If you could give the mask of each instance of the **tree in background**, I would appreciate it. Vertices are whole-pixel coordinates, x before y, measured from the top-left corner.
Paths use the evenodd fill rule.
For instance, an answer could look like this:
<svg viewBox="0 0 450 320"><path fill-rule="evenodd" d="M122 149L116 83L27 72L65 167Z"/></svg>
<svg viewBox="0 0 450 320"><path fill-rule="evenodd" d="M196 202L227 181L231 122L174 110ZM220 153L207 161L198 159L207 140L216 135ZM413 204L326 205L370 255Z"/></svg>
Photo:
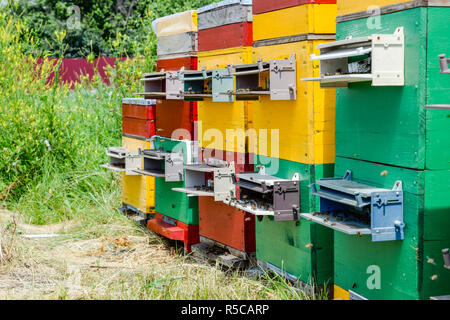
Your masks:
<svg viewBox="0 0 450 320"><path fill-rule="evenodd" d="M10 13L20 17L33 32L35 38L39 40L37 44L29 49L33 55L40 56L45 54L55 57L83 57L92 58L100 56L156 56L156 37L151 28L151 22L156 18L166 16L174 13L197 8L219 0L104 0L100 1L88 0L35 0L31 1L21 0L8 0L8 9Z"/></svg>

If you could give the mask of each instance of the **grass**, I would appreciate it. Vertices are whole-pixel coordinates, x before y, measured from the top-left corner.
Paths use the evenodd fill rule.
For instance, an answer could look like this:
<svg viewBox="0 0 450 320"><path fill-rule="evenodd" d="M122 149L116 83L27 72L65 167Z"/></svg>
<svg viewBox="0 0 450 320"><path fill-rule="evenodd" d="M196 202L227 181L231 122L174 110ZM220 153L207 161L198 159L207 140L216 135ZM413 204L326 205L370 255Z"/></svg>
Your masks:
<svg viewBox="0 0 450 320"><path fill-rule="evenodd" d="M36 58L26 55L27 47L35 41L21 21L0 12L0 121L0 205L10 211L0 211L0 298L11 299L234 299L302 299L321 298L306 295L293 288L284 278L265 275L260 279L252 279L239 272L225 272L217 267L196 262L189 256L183 256L170 248L166 242L154 234L139 228L118 212L120 193L118 177L98 167L107 161L104 151L106 147L120 144L121 121L120 99L136 91L140 73L146 59L135 59L122 62L111 74L111 87L103 86L98 76L90 82L84 81L73 90L66 86L48 82L48 77L55 69L54 62L43 59L39 65ZM47 239L24 239L22 234L59 233L60 237Z"/></svg>
<svg viewBox="0 0 450 320"><path fill-rule="evenodd" d="M179 299L188 300L207 299L258 300L281 299L292 300L323 299L320 295L310 296L296 289L282 277L265 274L259 279L248 277L241 272L224 271L216 266L197 262L193 257L180 255L167 241L156 235L139 227L120 215L108 217L107 224L89 223L75 219L61 223L43 226L27 225L23 223L13 224L17 219L14 214L0 211L0 225L10 225L9 232L2 232L3 252L9 252L6 247L14 248L10 261L0 260L0 299L134 299L138 300L153 299ZM21 235L25 233L55 233L61 234L59 238L41 239L24 239ZM14 235L13 243L9 240Z"/></svg>

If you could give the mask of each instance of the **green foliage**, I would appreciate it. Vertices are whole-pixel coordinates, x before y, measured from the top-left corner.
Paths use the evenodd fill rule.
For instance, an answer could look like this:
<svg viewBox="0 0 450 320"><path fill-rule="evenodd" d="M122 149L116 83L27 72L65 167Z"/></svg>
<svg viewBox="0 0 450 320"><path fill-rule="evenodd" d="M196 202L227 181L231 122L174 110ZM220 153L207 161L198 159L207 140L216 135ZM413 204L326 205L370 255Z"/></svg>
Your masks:
<svg viewBox="0 0 450 320"><path fill-rule="evenodd" d="M58 79L58 60L50 60L50 56L61 56L70 51L70 30L62 28L44 33L44 39L39 39L42 29L29 27L38 16L44 27L52 25L51 19L46 19L42 12L28 15L10 15L11 5L7 8L0 10L0 103L0 129L3 133L0 137L0 200L22 212L34 223L42 224L64 220L106 206L110 211L119 206L119 192L115 175L98 168L101 163L108 162L103 149L121 144L121 97L131 96L139 90L141 73L153 70L155 59L154 46L146 46L144 42L134 47L139 49L133 59L127 59L108 70L111 86L104 86L98 74L89 83L86 78L71 91L68 86L47 81L53 71ZM148 21L142 24L147 30L142 37L153 38L150 22L155 16L182 10L183 1L173 6L163 0L163 6L153 2L147 8ZM93 3L79 1L82 10L92 6L92 12L83 18L87 21L94 19L101 21L104 7ZM53 15L60 18L66 11L67 5L60 1L47 1L48 7L44 6L42 1L35 1L37 6L55 8ZM116 50L127 53L127 33L118 34L115 44ZM35 51L45 43L50 43L53 54ZM89 25L96 28L104 22L96 22ZM21 11L17 2L13 10ZM201 3L190 1L192 7ZM111 34L112 30L103 32Z"/></svg>
<svg viewBox="0 0 450 320"><path fill-rule="evenodd" d="M14 1L9 0L9 12L16 16L21 16L26 26L32 30L34 38L39 40L31 50L34 56L41 55L47 53L54 57L86 57L90 55L97 56L151 56L156 54L156 38L151 28L151 23L154 19L175 13L198 8L219 0L105 0L101 1L85 0L63 0L37 0L33 1L19 0ZM55 34L65 32L65 36L62 42L55 41Z"/></svg>
<svg viewBox="0 0 450 320"><path fill-rule="evenodd" d="M38 59L25 53L30 45L34 44L33 36L22 21L7 16L6 12L0 12L0 102L0 131L0 201L7 201L11 204L20 204L22 208L28 208L34 222L43 223L72 217L74 205L83 206L96 201L94 196L88 201L82 195L100 194L111 189L114 179L111 174L100 170L99 165L106 160L104 149L108 146L120 144L121 136L121 95L117 93L130 94L123 86L104 87L98 75L92 83L86 83L87 78L72 91L68 85L61 86L47 81L48 77L56 68L55 62L43 57L39 65ZM43 218L46 214L52 214L53 218ZM112 83L119 83L112 74ZM46 201L48 194L53 195Z"/></svg>
<svg viewBox="0 0 450 320"><path fill-rule="evenodd" d="M133 4L134 10L129 11L128 21L118 5L119 1L10 1L8 6L0 9L0 114L0 125L0 201L24 211L33 223L48 223L73 218L77 208L99 207L97 198L106 199L108 194L118 194L116 181L113 175L98 167L107 160L103 150L109 146L120 145L121 133L121 98L139 91L141 73L154 70L156 40L150 23L157 17L201 6L212 1L208 0L158 1L138 1ZM89 59L105 51L112 55L126 55L132 52L135 58L126 60L108 70L111 86L104 86L97 74L90 83L85 79L72 90L67 86L47 81L53 71L58 79L58 60L52 60L48 57L76 56L89 54ZM70 6L74 4L78 5L81 13L81 30L73 30L60 21L70 20ZM115 207L119 206L117 197Z"/></svg>

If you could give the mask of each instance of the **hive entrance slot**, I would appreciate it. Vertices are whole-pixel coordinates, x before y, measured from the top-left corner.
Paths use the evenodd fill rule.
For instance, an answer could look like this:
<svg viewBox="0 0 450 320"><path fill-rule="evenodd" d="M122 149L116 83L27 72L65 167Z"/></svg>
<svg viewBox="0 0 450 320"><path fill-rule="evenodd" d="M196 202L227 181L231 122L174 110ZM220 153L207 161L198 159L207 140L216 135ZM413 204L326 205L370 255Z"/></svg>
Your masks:
<svg viewBox="0 0 450 320"><path fill-rule="evenodd" d="M144 93L136 93L139 95L143 95L147 98L164 98L166 95L166 72L158 72L156 73L151 73L145 74L141 80L144 84Z"/></svg>
<svg viewBox="0 0 450 320"><path fill-rule="evenodd" d="M184 177L183 172L183 152L175 153L165 152L160 149L158 150L140 150L139 153L143 161L143 169L133 170L137 173L142 175L156 177L161 178L165 178L165 182L176 182L183 181Z"/></svg>
<svg viewBox="0 0 450 320"><path fill-rule="evenodd" d="M184 100L189 101L202 101L206 98L212 98L212 71L207 70L203 69L198 71L181 71L180 76L184 83L184 90L183 94Z"/></svg>
<svg viewBox="0 0 450 320"><path fill-rule="evenodd" d="M394 34L375 34L370 36L357 38L348 37L347 39L319 45L317 47L320 51L320 56L311 55L311 61L320 61L320 77L308 78L301 79L304 81L320 81L322 88L347 88L349 83L358 82L372 82L373 86L404 86L404 38L403 27L398 27Z"/></svg>
<svg viewBox="0 0 450 320"><path fill-rule="evenodd" d="M275 221L291 221L299 219L300 191L299 186L299 175L295 174L292 180L281 179L276 177L270 176L265 174L265 169L263 166L259 173L241 173L236 176L239 180L235 179L235 183L239 188L239 192L240 196L239 200L233 199L224 202L239 209L253 214L259 216L274 216Z"/></svg>
<svg viewBox="0 0 450 320"><path fill-rule="evenodd" d="M184 166L185 172L185 188L173 188L172 190L188 194L190 196L207 196L214 197L215 201L222 201L228 197L233 196L235 192L233 183L232 182L232 176L234 173L234 161L228 166L225 161L224 163L220 165L216 163L212 165L207 163L194 165L188 165Z"/></svg>
<svg viewBox="0 0 450 320"><path fill-rule="evenodd" d="M320 213L307 213L301 214L302 217L338 231L348 234L372 234L372 241L383 241L402 240L404 236L403 231L404 227L403 216L403 194L401 181L397 181L392 190L384 189L371 186L352 181L352 174L350 170L343 178L320 179L316 183L311 185L312 194L320 198Z"/></svg>
<svg viewBox="0 0 450 320"><path fill-rule="evenodd" d="M101 167L112 171L119 172L125 172L126 175L133 175L137 174L133 171L138 168L139 168L140 164L140 157L138 152L131 152L124 148L120 147L112 147L105 150L108 157L110 158L110 163L101 165Z"/></svg>

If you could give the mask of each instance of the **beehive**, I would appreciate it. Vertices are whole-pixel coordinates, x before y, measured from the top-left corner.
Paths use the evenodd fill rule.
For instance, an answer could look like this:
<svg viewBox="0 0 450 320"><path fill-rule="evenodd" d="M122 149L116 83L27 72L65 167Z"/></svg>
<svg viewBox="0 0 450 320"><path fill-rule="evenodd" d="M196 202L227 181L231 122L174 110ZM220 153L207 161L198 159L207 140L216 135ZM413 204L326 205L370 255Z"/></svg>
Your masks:
<svg viewBox="0 0 450 320"><path fill-rule="evenodd" d="M396 6L403 9L406 4L414 2L410 0L337 0L337 16L349 15L362 12L366 13L367 12L374 15L380 12L375 11L381 7L390 6Z"/></svg>
<svg viewBox="0 0 450 320"><path fill-rule="evenodd" d="M216 103L209 100L198 102L198 128L199 134L198 139L200 147L240 153L248 153L248 141L246 134L251 125L252 102L242 101L236 101L233 103ZM242 64L251 63L252 60L251 47L239 47L227 49L210 51L198 53L199 61L198 68L200 69L204 67L209 69L220 68L224 68L230 64Z"/></svg>
<svg viewBox="0 0 450 320"><path fill-rule="evenodd" d="M450 275L443 265L442 249L447 248L450 241L448 230L450 201L446 195L450 179L450 159L448 134L450 111L428 108L427 105L446 104L450 99L450 80L447 75L440 74L438 55L446 52L446 41L443 36L450 30L446 22L450 8L442 6L428 6L428 2L410 2L407 6L397 5L380 8L382 25L375 32L367 22L371 15L365 12L338 17L337 37L340 41L350 35L355 38L375 34L392 34L398 27L403 27L405 39L405 82L404 86L373 86L367 82L351 84L345 89L337 89L336 108L336 154L335 177L343 177L348 170L352 171L354 181L375 187L391 189L396 181L401 181L403 186L403 218L405 223L403 240L374 242L370 235L348 235L338 231L334 231L334 270L335 294L342 299L386 299L391 300L422 299L449 294ZM377 4L392 4L384 1ZM351 10L359 10L357 5Z"/></svg>
<svg viewBox="0 0 450 320"><path fill-rule="evenodd" d="M151 177L146 177L138 175L127 175L123 172L122 177L122 201L125 206L133 210L144 213L153 213L155 209L155 178ZM122 146L131 151L136 151L139 149L146 149L150 148L150 143L148 139L142 138L133 138L124 136L122 139Z"/></svg>
<svg viewBox="0 0 450 320"><path fill-rule="evenodd" d="M166 182L164 178L155 178L155 209L158 213L188 225L198 225L198 199L194 197L186 197L186 195L172 190L172 188L179 188L185 186L185 182ZM183 153L185 164L190 164L195 163L198 154L195 150L195 144L191 141L184 141L172 140L167 138L155 137L154 142L154 149L159 150L161 147L164 152L178 152L183 149Z"/></svg>
<svg viewBox="0 0 450 320"><path fill-rule="evenodd" d="M257 41L287 37L305 34L335 34L336 26L334 19L336 16L336 4L306 4L287 8L255 15L253 17L253 40Z"/></svg>
<svg viewBox="0 0 450 320"><path fill-rule="evenodd" d="M333 285L333 231L324 227L305 220L286 222L275 222L272 217L257 218L256 225L256 254L258 260L272 265L282 270L292 277L310 285ZM333 176L333 165L308 165L272 158L258 157L257 164L265 166L267 174L290 180L295 173L299 173L301 190L300 195L301 212L315 212L318 208L317 202L311 194L309 185L318 178Z"/></svg>
<svg viewBox="0 0 450 320"><path fill-rule="evenodd" d="M198 48L198 43L197 12L194 10L187 11L160 18L152 22L152 27L158 39L157 50L158 59L167 57L176 58L188 55L195 55Z"/></svg>
<svg viewBox="0 0 450 320"><path fill-rule="evenodd" d="M259 101L254 101L253 114L253 128L258 136L257 150L250 150L250 152L264 156L268 156L285 160L307 164L329 164L334 162L335 143L334 145L335 89L321 89L318 84L309 82L301 81L301 79L319 74L318 64L309 61L309 56L316 51L316 46L329 40L306 40L266 46L256 46L253 50L254 61L261 58L264 62L273 59L284 59L295 53L297 68L297 99L293 101L272 101L267 97L261 97ZM267 131L267 139L264 137Z"/></svg>
<svg viewBox="0 0 450 320"><path fill-rule="evenodd" d="M199 228L201 236L210 239L237 250L248 253L255 252L255 217L248 213L240 211L221 202L215 202L212 198L206 197L199 197ZM201 152L200 159L206 161L209 159L216 159L235 163L235 172L237 173L253 171L253 159L251 155L242 153L226 152L220 150L206 149Z"/></svg>
<svg viewBox="0 0 450 320"><path fill-rule="evenodd" d="M428 299L432 296L447 295L450 282L450 273L443 267L442 249L448 247L450 240L448 229L449 222L448 213L450 202L446 195L450 178L450 170L415 170L338 157L336 161L335 176L343 176L348 169L353 171L353 180L382 188L391 188L397 180L402 180L404 193L405 239L400 241L380 242L372 242L370 236L352 236L339 232L334 232L334 276L335 284L346 291L352 291L370 300L383 299ZM380 278L379 287L374 277L378 274Z"/></svg>
<svg viewBox="0 0 450 320"><path fill-rule="evenodd" d="M227 0L203 7L197 10L198 14L198 47L199 51L206 51L217 50L236 47L251 46L253 33L252 26L252 22L251 1L245 0Z"/></svg>
<svg viewBox="0 0 450 320"><path fill-rule="evenodd" d="M440 74L438 54L446 53L448 42L446 37L449 33L450 27L446 22L450 11L449 7L419 7L383 15L381 29L376 30L376 34L393 33L397 27L404 27L405 43L405 85L397 87L373 87L368 83L351 84L349 89L337 89L336 114L336 154L340 156L381 163L416 169L450 169L450 140L442 138L450 125L449 112L434 113L425 109L426 105L448 103L450 99L450 77ZM342 39L350 35L354 37L372 35L374 30L369 29L365 18L338 23L338 39Z"/></svg>
<svg viewBox="0 0 450 320"><path fill-rule="evenodd" d="M336 4L336 0L253 0L253 14L259 14L283 9L302 5L307 4Z"/></svg>
<svg viewBox="0 0 450 320"><path fill-rule="evenodd" d="M195 128L196 128L195 123L198 119L197 106L197 102L193 102L174 100L158 100L158 107L156 110L156 123L155 121L157 135L170 138L180 139L180 135L183 134L183 139L194 140ZM164 70L167 71L177 71L184 67L187 70L197 70L197 57L193 56L184 56L186 57L159 59L157 61L157 72Z"/></svg>
<svg viewBox="0 0 450 320"><path fill-rule="evenodd" d="M149 100L129 98L122 99L122 133L127 135L145 138L149 138L156 133L155 123L156 113L156 100Z"/></svg>
<svg viewBox="0 0 450 320"><path fill-rule="evenodd" d="M163 215L159 213L155 213L153 217L149 220L147 225L149 229L160 235L165 237L171 240L180 241L184 242L184 248L186 253L190 253L192 249L192 245L196 244L200 242L199 234L198 225L189 225Z"/></svg>

